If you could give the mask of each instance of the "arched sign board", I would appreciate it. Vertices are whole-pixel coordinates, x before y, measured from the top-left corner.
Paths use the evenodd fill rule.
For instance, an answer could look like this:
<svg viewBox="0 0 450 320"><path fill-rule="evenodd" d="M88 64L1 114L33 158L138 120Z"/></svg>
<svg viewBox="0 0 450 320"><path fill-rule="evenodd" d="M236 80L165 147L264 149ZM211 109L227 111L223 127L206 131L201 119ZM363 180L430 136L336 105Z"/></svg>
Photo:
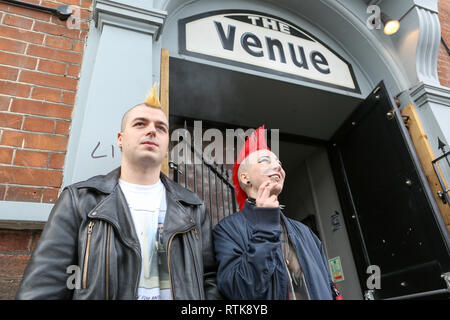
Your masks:
<svg viewBox="0 0 450 320"><path fill-rule="evenodd" d="M351 92L360 93L360 89L351 65L323 42L304 30L283 19L262 13L251 11L224 10L204 13L179 20L179 49L181 54L224 63L231 64L246 68L310 82Z"/></svg>

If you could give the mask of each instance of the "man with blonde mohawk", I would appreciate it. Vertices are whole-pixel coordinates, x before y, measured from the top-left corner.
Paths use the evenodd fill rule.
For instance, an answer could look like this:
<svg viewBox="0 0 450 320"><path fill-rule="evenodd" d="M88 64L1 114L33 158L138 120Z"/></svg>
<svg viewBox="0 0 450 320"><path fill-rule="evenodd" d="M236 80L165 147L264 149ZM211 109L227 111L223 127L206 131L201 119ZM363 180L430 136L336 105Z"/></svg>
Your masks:
<svg viewBox="0 0 450 320"><path fill-rule="evenodd" d="M143 104L135 105L124 114L117 142L122 154L121 166L106 175L100 175L64 188L50 215L39 241L27 267L16 298L21 299L125 299L129 300L212 299L220 298L216 284L216 265L212 244L211 223L203 202L197 195L170 180L161 171L161 165L168 152L169 138L169 126L167 118L160 105L155 85Z"/></svg>

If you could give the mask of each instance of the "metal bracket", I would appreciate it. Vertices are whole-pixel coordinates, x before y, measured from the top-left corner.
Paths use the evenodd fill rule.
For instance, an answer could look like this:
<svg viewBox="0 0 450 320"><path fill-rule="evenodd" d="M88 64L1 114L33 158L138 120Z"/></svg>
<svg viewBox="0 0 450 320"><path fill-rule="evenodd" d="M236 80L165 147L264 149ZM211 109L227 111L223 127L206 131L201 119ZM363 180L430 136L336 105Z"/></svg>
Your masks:
<svg viewBox="0 0 450 320"><path fill-rule="evenodd" d="M402 116L403 121L405 125L409 130L408 124L408 120L409 122L410 117L406 115L402 115Z"/></svg>
<svg viewBox="0 0 450 320"><path fill-rule="evenodd" d="M44 11L54 14L62 21L66 21L72 14L72 10L69 5L61 5L56 8L54 8L38 5L31 3L15 0L2 0L5 2L10 3L10 4L37 10Z"/></svg>
<svg viewBox="0 0 450 320"><path fill-rule="evenodd" d="M441 199L444 204L450 204L450 189L446 189L445 182L444 184L444 179L441 175L437 167L436 163L442 159L446 159L448 163L449 160L448 157L450 155L450 151L445 153L441 156L432 161L433 168L438 179L441 187L443 191L439 190L437 193L438 197Z"/></svg>
<svg viewBox="0 0 450 320"><path fill-rule="evenodd" d="M171 161L169 163L169 168L172 169L176 170L177 172L181 174L183 173L181 169L179 169L178 165L175 163Z"/></svg>

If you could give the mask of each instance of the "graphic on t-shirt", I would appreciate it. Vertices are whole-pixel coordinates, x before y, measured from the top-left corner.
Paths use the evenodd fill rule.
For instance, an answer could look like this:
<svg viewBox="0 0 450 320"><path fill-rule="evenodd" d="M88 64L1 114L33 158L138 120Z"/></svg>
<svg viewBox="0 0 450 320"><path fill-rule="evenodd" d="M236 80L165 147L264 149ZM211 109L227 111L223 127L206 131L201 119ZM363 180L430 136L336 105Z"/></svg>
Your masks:
<svg viewBox="0 0 450 320"><path fill-rule="evenodd" d="M171 299L170 284L170 280L167 265L168 261L163 239L164 221L166 210L166 201L164 185L160 182L152 186L140 186L134 185L120 181L122 189L126 197L133 219L141 248L142 266L138 289L138 300L156 300L160 299L167 300Z"/></svg>

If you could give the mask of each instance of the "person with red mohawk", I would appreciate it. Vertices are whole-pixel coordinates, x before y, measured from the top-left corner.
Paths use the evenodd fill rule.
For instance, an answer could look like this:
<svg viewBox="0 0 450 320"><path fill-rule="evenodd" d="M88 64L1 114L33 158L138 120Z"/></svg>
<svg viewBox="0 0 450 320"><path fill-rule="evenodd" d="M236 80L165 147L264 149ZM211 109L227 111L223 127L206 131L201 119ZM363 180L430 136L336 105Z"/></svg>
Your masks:
<svg viewBox="0 0 450 320"><path fill-rule="evenodd" d="M288 300L315 300L336 299L339 295L331 279L322 243L307 226L283 215L277 198L282 191L286 174L278 158L269 148L266 143L264 126L260 126L246 141L233 168L233 180L240 211L220 221L213 230L214 247L218 264L217 281L219 290L226 298L234 300L258 300L265 299Z"/></svg>

